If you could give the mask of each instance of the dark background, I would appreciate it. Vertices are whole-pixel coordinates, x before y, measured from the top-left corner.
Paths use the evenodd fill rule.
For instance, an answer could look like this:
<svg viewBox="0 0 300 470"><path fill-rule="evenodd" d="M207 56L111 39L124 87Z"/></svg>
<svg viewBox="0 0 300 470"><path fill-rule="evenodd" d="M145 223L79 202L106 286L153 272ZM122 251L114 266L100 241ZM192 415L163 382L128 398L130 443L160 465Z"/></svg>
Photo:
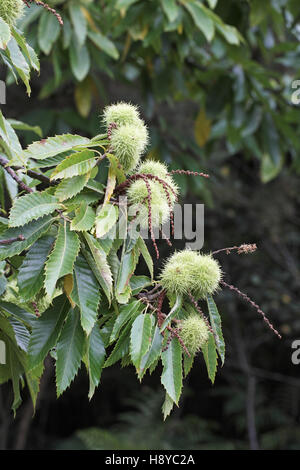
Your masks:
<svg viewBox="0 0 300 470"><path fill-rule="evenodd" d="M190 375L185 381L185 390L178 409L163 423L161 412L163 394L159 385L159 369L139 383L132 367L121 369L118 364L103 372L101 385L90 403L87 398L88 378L83 368L69 390L56 400L52 359L47 360L38 406L34 418L27 390L23 392L24 401L14 420L9 408L12 396L9 384L0 386L0 449L91 448L122 449L300 449L300 365L292 365L292 342L300 337L299 294L300 281L299 260L299 153L297 148L299 111L290 101L291 81L300 78L299 48L297 34L298 11L295 2L264 2L265 13L257 2L223 1L219 2L216 11L225 22L237 26L246 39L242 46L229 46L220 38L209 46L187 17L183 20L184 30L182 34L167 31L166 17L158 2L139 1L126 11L123 28L120 18L115 30L107 2L82 3L93 12L94 18L122 54L128 32L139 25L142 36L132 35L132 43L126 57L115 60L98 51L98 63L92 60L86 84L92 95L81 98L89 109L83 112L74 96L80 83L70 65L68 51L63 49L58 38L47 58L40 49L41 77L32 76L32 98L25 97L23 86L10 85L7 91L7 105L3 107L6 116L42 126L44 136L71 131L90 136L100 132L100 114L106 104L122 100L138 104L151 133L150 155L177 168L204 171L212 175L208 181L194 177L177 177L182 189L181 203L205 203L205 251L247 243L257 243L257 253L247 255L219 254L226 282L236 285L258 303L282 335L281 341L269 329L257 312L233 293L222 289L215 298L222 317L227 356L224 367L219 369L214 387L208 380L203 359L200 355ZM200 121L200 131L195 122L202 108L212 125L201 147L198 141L206 122ZM39 51L37 19L27 29L29 40ZM58 72L60 67L62 76L47 94L44 87ZM243 70L245 86L235 80L237 64ZM146 38L157 29L160 42L158 46ZM36 138L31 132L22 135L24 146ZM162 260L170 251L162 242L159 246ZM55 2L68 17L67 2ZM261 85L262 96L254 95L252 87ZM175 241L172 249L183 248L185 241ZM265 159L267 154L274 158L268 166ZM224 51L218 55L211 52L218 47ZM244 56L253 63L252 67L243 61ZM250 126L254 129L248 134L243 131ZM96 53L88 43L91 57ZM287 11L293 16L289 24Z"/></svg>

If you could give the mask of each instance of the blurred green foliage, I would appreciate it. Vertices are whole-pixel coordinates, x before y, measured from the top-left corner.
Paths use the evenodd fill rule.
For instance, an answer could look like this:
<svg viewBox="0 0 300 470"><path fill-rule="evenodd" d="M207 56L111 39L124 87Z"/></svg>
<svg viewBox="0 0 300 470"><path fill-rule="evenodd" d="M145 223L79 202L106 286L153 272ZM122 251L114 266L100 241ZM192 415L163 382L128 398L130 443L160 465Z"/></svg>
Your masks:
<svg viewBox="0 0 300 470"><path fill-rule="evenodd" d="M252 403L259 446L264 449L299 449L300 402L298 368L291 363L291 342L300 335L299 208L299 109L292 99L294 80L300 79L299 43L300 31L299 4L297 0L223 0L203 2L197 1L120 0L51 2L64 17L66 30L55 27L56 35L50 34L50 44L40 44L39 33L43 27L43 11L32 5L18 27L25 30L30 44L40 50L41 78L34 80L30 109L18 99L18 92L13 85L8 91L9 108L6 114L41 126L45 135L77 130L91 136L99 132L99 109L112 100L129 99L140 104L145 118L150 122L153 145L148 152L172 165L192 170L207 169L213 176L208 184L198 179L186 181L185 176L177 176L188 202L215 203L213 211L206 211L205 249L215 249L247 241L258 243L259 251L250 257L223 257L224 268L239 287L255 297L283 334L283 340L279 342L265 331L261 320L237 299L226 293L220 296L220 311L224 316L228 361L213 392L201 371L197 370L191 375L190 386L196 395L182 403L182 416L170 418L181 423L189 413L209 438L205 440L177 442L171 433L167 446L219 447L251 448L249 414L249 372L241 366L241 357L245 356L257 383ZM111 446L112 433L117 445L124 445L124 429L130 430L126 447L145 441L140 424L135 430L135 420L142 418L160 433L160 424L148 398L150 413L145 406L137 416L135 406L119 404L136 389L134 373L121 375L119 369L103 378L102 389L91 404L84 401L87 385L82 378L78 380L75 387L55 405L54 386L49 387L25 440L33 448L45 448L59 438L63 440L77 429L94 427L107 430L108 441L95 432L96 445ZM239 33L231 43L216 27L211 38L207 36L207 14L197 21L191 13L191 4L203 5L220 18L224 24L236 27ZM13 448L24 423L21 418L12 424L7 415L0 430L0 446ZM115 427L117 412L130 410L132 426ZM93 445L78 434L75 446ZM23 134L22 139L28 143L35 137ZM74 60L79 50L86 60ZM98 46L91 38L91 32L97 34ZM148 384L155 384L158 378L154 376ZM162 405L157 397L156 409ZM7 399L3 393L1 404Z"/></svg>
<svg viewBox="0 0 300 470"><path fill-rule="evenodd" d="M79 118L63 107L58 112L59 120L47 112L48 131L59 132L59 126L74 126L88 133L94 133L98 125L93 107L95 101L110 101L109 81L116 81L140 90L145 117L153 120L153 131L157 139L155 147L166 159L171 152L172 159L186 162L188 168L199 165L191 162L198 156L202 158L216 154L219 159L243 153L244 157L259 162L261 181L267 182L276 177L284 165L299 173L299 122L297 105L292 103L293 84L300 66L299 55L298 1L294 0L271 0L264 2L257 0L211 0L206 2L197 0L125 0L95 1L66 0L49 2L64 18L64 28L60 27L55 17L36 5L31 5L19 25L44 62L49 62L47 78L39 91L40 100L44 100L65 89L73 94ZM192 119L174 133L172 124L165 116L166 109L178 120L185 111L179 104L187 101L194 109ZM155 118L155 112L160 103L162 108L159 119ZM35 116L40 121L40 111ZM195 138L191 139L191 130Z"/></svg>

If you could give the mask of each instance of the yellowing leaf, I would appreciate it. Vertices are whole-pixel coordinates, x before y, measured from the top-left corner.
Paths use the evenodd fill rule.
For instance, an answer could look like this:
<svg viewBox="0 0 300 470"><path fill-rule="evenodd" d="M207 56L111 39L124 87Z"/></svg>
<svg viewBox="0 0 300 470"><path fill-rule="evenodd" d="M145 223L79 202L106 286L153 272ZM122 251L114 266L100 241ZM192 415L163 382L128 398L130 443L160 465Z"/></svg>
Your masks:
<svg viewBox="0 0 300 470"><path fill-rule="evenodd" d="M90 27L93 31L98 32L99 30L96 25L90 13L85 7L81 6L81 10L85 17Z"/></svg>
<svg viewBox="0 0 300 470"><path fill-rule="evenodd" d="M204 146L209 138L211 130L211 122L206 116L205 110L202 108L198 114L195 123L194 131L196 143L201 147L203 147Z"/></svg>
<svg viewBox="0 0 300 470"><path fill-rule="evenodd" d="M72 274L69 274L64 277L64 291L73 309L76 305L74 302L71 298L71 296L70 296L73 289L74 283Z"/></svg>

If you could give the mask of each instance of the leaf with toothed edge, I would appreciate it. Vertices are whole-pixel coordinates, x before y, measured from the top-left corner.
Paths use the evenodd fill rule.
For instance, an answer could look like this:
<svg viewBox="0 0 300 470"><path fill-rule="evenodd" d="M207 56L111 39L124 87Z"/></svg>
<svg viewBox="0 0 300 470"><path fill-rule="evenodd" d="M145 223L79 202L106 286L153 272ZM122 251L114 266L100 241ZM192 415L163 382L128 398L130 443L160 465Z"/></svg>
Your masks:
<svg viewBox="0 0 300 470"><path fill-rule="evenodd" d="M57 396L59 397L69 386L75 377L79 369L84 351L85 341L85 336L80 321L80 313L78 308L70 310L69 314L60 336L57 346L56 375Z"/></svg>
<svg viewBox="0 0 300 470"><path fill-rule="evenodd" d="M76 260L74 266L74 277L76 281L78 304L81 314L81 325L88 336L91 332L97 319L98 307L101 299L99 285L93 273L85 259L82 255L79 255Z"/></svg>
<svg viewBox="0 0 300 470"><path fill-rule="evenodd" d="M194 356L188 356L185 352L184 355L184 376L186 377L189 373L193 365L194 361Z"/></svg>
<svg viewBox="0 0 300 470"><path fill-rule="evenodd" d="M73 231L86 231L90 230L93 226L95 221L95 211L92 207L88 206L87 202L82 202L80 206L76 211L75 209L75 216L71 223L70 229Z"/></svg>
<svg viewBox="0 0 300 470"><path fill-rule="evenodd" d="M216 305L211 295L207 296L207 301L211 326L215 334L215 337L216 347L221 359L222 365L224 364L225 360L225 344L223 336L222 329L221 318Z"/></svg>
<svg viewBox="0 0 300 470"><path fill-rule="evenodd" d="M183 300L181 295L178 295L177 294L175 303L171 310L165 319L161 327L160 332L162 333L165 329L170 323L172 319L173 319L180 309L181 309Z"/></svg>
<svg viewBox="0 0 300 470"><path fill-rule="evenodd" d="M49 215L57 209L59 209L60 205L56 197L52 196L48 192L44 191L45 192L38 192L27 194L16 199L14 202L10 212L9 223L10 227L17 227L22 226L45 215Z"/></svg>
<svg viewBox="0 0 300 470"><path fill-rule="evenodd" d="M119 315L117 317L114 323L110 338L110 343L114 342L117 339L122 328L132 317L134 313L138 311L142 305L141 302L134 300L127 305L121 306Z"/></svg>
<svg viewBox="0 0 300 470"><path fill-rule="evenodd" d="M129 352L130 340L130 331L133 323L136 318L139 314L139 309L133 313L131 318L127 324L124 328L117 341L114 348L109 356L104 363L104 367L108 367L114 364L119 360L126 356Z"/></svg>
<svg viewBox="0 0 300 470"><path fill-rule="evenodd" d="M151 343L151 332L153 327L154 321L153 316L148 314L140 314L135 320L133 324L131 329L130 340L130 354L133 365L139 370L140 364L143 356L146 354L150 347Z"/></svg>
<svg viewBox="0 0 300 470"><path fill-rule="evenodd" d="M69 156L58 165L53 172L50 177L51 180L54 180L66 178L71 178L80 175L84 175L88 173L96 166L96 162L95 153L90 150L84 150L79 152L74 153Z"/></svg>
<svg viewBox="0 0 300 470"><path fill-rule="evenodd" d="M42 160L48 158L53 157L61 153L72 150L75 147L79 145L87 145L90 141L89 139L78 135L65 134L63 135L59 135L54 137L50 137L46 139L32 143L21 155L25 160L33 158L35 160Z"/></svg>
<svg viewBox="0 0 300 470"><path fill-rule="evenodd" d="M88 367L90 383L89 396L89 400L93 397L95 389L99 384L106 353L103 340L101 336L99 327L97 323L96 323L93 328L88 339L87 357L88 359Z"/></svg>
<svg viewBox="0 0 300 470"><path fill-rule="evenodd" d="M6 50L7 43L8 43L11 37L11 31L9 26L1 17L0 20L0 49Z"/></svg>
<svg viewBox="0 0 300 470"><path fill-rule="evenodd" d="M71 198L81 192L87 183L89 179L89 172L85 175L80 175L69 178L62 181L57 187L55 191L55 196L60 200L58 201L63 201Z"/></svg>
<svg viewBox="0 0 300 470"><path fill-rule="evenodd" d="M174 406L174 400L169 396L167 392L166 391L164 403L163 404L162 409L164 420L169 416Z"/></svg>
<svg viewBox="0 0 300 470"><path fill-rule="evenodd" d="M69 224L65 220L64 223L60 225L54 247L45 265L45 289L49 297L52 297L56 286L56 282L62 277L73 272L73 266L80 249L80 242L76 233L70 231Z"/></svg>
<svg viewBox="0 0 300 470"><path fill-rule="evenodd" d="M156 326L155 326L150 348L147 353L143 356L141 360L140 365L138 372L138 378L141 380L145 373L146 373L147 369L151 367L159 357L162 351L162 345L163 337L160 332L158 327Z"/></svg>
<svg viewBox="0 0 300 470"><path fill-rule="evenodd" d="M141 253L146 263L151 276L152 281L153 279L153 269L154 271L153 265L153 261L151 256L146 245L145 241L140 237L137 242L137 246Z"/></svg>
<svg viewBox="0 0 300 470"><path fill-rule="evenodd" d="M22 264L19 269L17 280L20 294L24 300L30 300L39 292L43 285L44 279L44 266L50 251L52 245L54 241L54 238L50 236L44 236L35 242L28 252Z"/></svg>
<svg viewBox="0 0 300 470"><path fill-rule="evenodd" d="M19 254L23 251L27 249L38 239L47 232L55 219L51 215L42 217L37 220L32 221L20 228L10 228L3 233L2 232L1 238L6 239L15 238L19 236L20 234L23 235L24 239L23 241L17 241L7 246L0 246L0 261L8 257L11 257Z"/></svg>
<svg viewBox="0 0 300 470"><path fill-rule="evenodd" d="M110 268L108 264L106 255L104 251L94 238L89 234L84 232L83 235L86 241L90 251L83 249L83 253L93 272L109 301L110 303L111 299L113 282L112 279L112 274Z"/></svg>
<svg viewBox="0 0 300 470"><path fill-rule="evenodd" d="M201 348L203 353L209 378L211 380L212 384L214 383L217 369L217 355L215 342L214 337L211 332L210 334L209 332L209 338L205 345Z"/></svg>
<svg viewBox="0 0 300 470"><path fill-rule="evenodd" d="M167 348L167 350L162 352L161 357L163 366L163 370L161 378L161 382L165 389L168 394L171 398L177 405L181 394L182 386L182 351L181 346L177 338L175 336L171 341Z"/></svg>
<svg viewBox="0 0 300 470"><path fill-rule="evenodd" d="M35 320L33 325L29 343L28 354L28 366L30 370L42 362L43 362L50 349L55 346L59 336L66 317L70 309L70 305L68 300L65 296L60 296L55 298L52 306L47 309L39 319Z"/></svg>

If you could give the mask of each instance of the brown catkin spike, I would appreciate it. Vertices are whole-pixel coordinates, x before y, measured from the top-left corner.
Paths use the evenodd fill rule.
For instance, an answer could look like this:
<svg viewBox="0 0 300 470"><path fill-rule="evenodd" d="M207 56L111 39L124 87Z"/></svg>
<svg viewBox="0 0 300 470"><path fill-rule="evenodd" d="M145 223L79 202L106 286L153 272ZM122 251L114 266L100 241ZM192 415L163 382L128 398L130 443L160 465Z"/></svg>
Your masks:
<svg viewBox="0 0 300 470"><path fill-rule="evenodd" d="M173 170L169 172L169 175L178 174L183 174L191 176L201 176L206 178L210 178L210 175L201 172L189 171L191 170L186 170L176 169L178 170Z"/></svg>
<svg viewBox="0 0 300 470"><path fill-rule="evenodd" d="M64 23L62 18L56 10L52 8L46 3L40 0L23 0L23 1L28 8L30 8L30 4L33 3L34 3L37 5L41 6L46 10L52 14L56 17L60 25L63 26Z"/></svg>
<svg viewBox="0 0 300 470"><path fill-rule="evenodd" d="M159 253L157 245L155 239L152 224L151 202L151 189L148 179L147 181L147 177L143 177L143 179L146 185L148 193L148 220L149 228L153 245L155 249L157 259L159 259Z"/></svg>
<svg viewBox="0 0 300 470"><path fill-rule="evenodd" d="M215 255L219 253L224 252L228 255L229 254L233 251L237 251L238 254L246 254L255 252L257 248L257 245L255 244L241 244L240 246L236 246L225 248L220 249L213 252L212 251L212 255Z"/></svg>
<svg viewBox="0 0 300 470"><path fill-rule="evenodd" d="M157 310L157 315L158 325L159 329L161 327L163 322L162 309L163 302L166 295L166 291L164 289L160 294L158 299Z"/></svg>

